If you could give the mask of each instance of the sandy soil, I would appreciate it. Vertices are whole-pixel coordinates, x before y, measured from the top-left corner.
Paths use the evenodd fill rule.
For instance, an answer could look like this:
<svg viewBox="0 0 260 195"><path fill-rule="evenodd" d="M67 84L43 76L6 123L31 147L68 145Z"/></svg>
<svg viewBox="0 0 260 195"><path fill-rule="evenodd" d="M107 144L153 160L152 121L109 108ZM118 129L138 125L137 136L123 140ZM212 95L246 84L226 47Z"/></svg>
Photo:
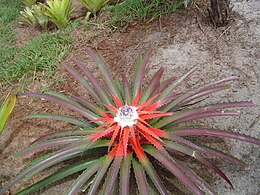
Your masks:
<svg viewBox="0 0 260 195"><path fill-rule="evenodd" d="M97 31L91 33L80 30L75 31L72 50L68 57L57 67L55 84L46 88L64 93L85 96L86 94L64 69L62 63L72 64L72 59L78 60L88 65L98 79L100 77L93 63L89 59L84 50L88 47L94 48L103 55L113 76L118 78L122 72L131 77L133 69L132 65L137 54L145 54L150 48L155 47L157 51L150 64L148 77L162 66L165 67L165 79L173 75L177 77L196 64L199 68L188 81L176 90L182 90L232 75L237 75L240 79L232 84L232 90L214 95L211 99L204 100L201 104L233 101L253 101L258 105L254 108L241 109L241 117L221 117L202 121L207 126L230 130L259 138L260 128L260 113L259 109L260 101L259 85L260 65L259 60L260 54L259 45L260 25L260 3L256 0L232 0L234 13L232 21L225 27L216 29L207 23L200 12L205 13L203 9L194 7L190 14L177 13L163 16L158 20L145 25L140 25L136 23L129 25L125 32L106 33ZM14 159L10 154L28 145L38 137L47 133L67 128L71 125L50 121L35 120L23 121L18 120L26 114L43 112L68 113L70 112L47 102L42 102L38 100L20 99L10 120L0 140L0 182L4 182L14 176L35 155ZM235 190L231 189L226 183L210 173L194 165L203 175L217 190L220 194L255 195L260 193L260 152L259 147L237 141L227 140L213 140L216 147L222 147L236 157L250 164L250 170L241 170L237 167L224 162L216 161L234 184ZM43 190L41 194L62 194L71 181L69 178L48 188ZM43 88L42 84L48 85L49 81L42 75L27 88L31 91L39 90ZM177 194L183 194L174 187L171 191ZM18 44L23 44L26 40L18 40ZM24 38L28 37L25 30ZM22 187L17 184L16 189ZM46 171L51 172L53 168Z"/></svg>

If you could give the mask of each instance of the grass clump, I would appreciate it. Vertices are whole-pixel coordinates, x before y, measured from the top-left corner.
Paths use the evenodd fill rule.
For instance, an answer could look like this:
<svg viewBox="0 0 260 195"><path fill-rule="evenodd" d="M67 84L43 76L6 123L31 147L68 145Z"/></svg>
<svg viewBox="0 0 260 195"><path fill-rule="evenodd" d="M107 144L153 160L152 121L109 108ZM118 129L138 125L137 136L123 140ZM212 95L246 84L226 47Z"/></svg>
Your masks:
<svg viewBox="0 0 260 195"><path fill-rule="evenodd" d="M15 34L13 31L14 26L19 16L20 2L21 1L13 0L0 0L0 41L1 45L0 50L0 67L13 59L15 55L16 50L14 45L15 43ZM1 71L0 73L0 78L2 78Z"/></svg>
<svg viewBox="0 0 260 195"><path fill-rule="evenodd" d="M21 8L20 1L14 0L0 0L0 41L1 45L0 50L0 81L2 86L4 83L16 81L24 76L26 77L30 75L36 71L44 71L48 73L46 74L51 74L57 63L60 60L67 54L70 48L71 42L71 36L68 31L60 32L53 34L48 33L44 33L40 35L23 45L19 47L16 44L16 38L15 34L14 29L17 24L20 8Z"/></svg>
<svg viewBox="0 0 260 195"><path fill-rule="evenodd" d="M177 8L183 5L183 1L177 0L172 1L162 0L152 0L148 1L138 0L126 0L121 3L114 6L108 8L108 12L109 10L112 14L112 15L111 19L106 24L110 26L115 25L123 26L137 19L140 19L148 22L157 18L161 15L164 14L168 13L175 12Z"/></svg>
<svg viewBox="0 0 260 195"><path fill-rule="evenodd" d="M35 71L44 71L51 75L58 61L62 59L68 52L70 48L71 41L71 37L68 33L64 33L60 32L55 34L44 33L37 37L20 48L16 56L12 62L7 64L0 67L0 73L2 76L0 80L16 80L20 78L25 75L31 74Z"/></svg>

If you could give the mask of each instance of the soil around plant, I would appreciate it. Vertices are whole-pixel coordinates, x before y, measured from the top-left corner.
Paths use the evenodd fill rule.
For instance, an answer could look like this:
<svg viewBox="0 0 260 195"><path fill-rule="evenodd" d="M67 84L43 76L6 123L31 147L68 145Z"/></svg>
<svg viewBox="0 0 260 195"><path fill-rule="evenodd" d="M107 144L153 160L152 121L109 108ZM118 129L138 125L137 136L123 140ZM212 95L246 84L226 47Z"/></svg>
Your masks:
<svg viewBox="0 0 260 195"><path fill-rule="evenodd" d="M189 80L185 81L176 91L182 91L212 81L234 75L238 76L238 81L232 83L232 89L225 92L218 93L201 102L200 105L220 102L239 101L253 101L257 106L253 108L241 109L241 117L220 117L201 121L205 126L229 130L255 137L260 137L260 115L259 108L260 102L259 83L260 67L259 60L260 56L259 43L260 29L259 25L260 17L260 4L255 0L233 0L232 4L234 5L232 19L227 26L215 29L205 18L206 10L194 3L187 13L183 12L163 15L158 19L148 23L136 22L132 23L123 31L108 32L104 30L95 29L91 31L85 31L83 27L73 32L72 51L58 66L52 79L40 73L25 90L30 91L55 91L70 95L75 95L88 98L87 94L65 69L62 64L74 65L73 59L86 64L102 84L102 78L95 65L86 54L86 49L90 47L96 50L104 57L113 78L119 78L125 73L129 80L132 78L134 62L137 55L144 55L152 48L156 48L156 52L150 63L146 80L150 79L152 74L162 66L165 68L164 80L174 75L176 78L194 66L198 66L198 69ZM54 121L37 119L20 121L20 118L31 113L39 113L76 114L50 102L28 98L19 98L14 111L0 139L0 185L13 177L32 159L43 154L44 150L32 155L14 158L11 154L29 145L38 138L49 133L74 127L66 123ZM259 147L239 141L199 138L211 145L232 154L250 165L250 170L242 170L238 167L218 160L212 159L228 175L236 190L231 189L228 185L198 163L183 157L183 163L190 163L199 175L211 184L221 194L243 194L250 195L259 194L260 152ZM76 176L74 175L41 190L39 194L63 194ZM165 170L161 170L166 186L169 186L169 193L180 194L186 194L181 184ZM38 30L17 28L17 44L21 45L39 33ZM60 167L56 166L48 169L42 174L38 175L28 182L20 183L10 190L10 195ZM6 87L0 94L6 94L10 88Z"/></svg>

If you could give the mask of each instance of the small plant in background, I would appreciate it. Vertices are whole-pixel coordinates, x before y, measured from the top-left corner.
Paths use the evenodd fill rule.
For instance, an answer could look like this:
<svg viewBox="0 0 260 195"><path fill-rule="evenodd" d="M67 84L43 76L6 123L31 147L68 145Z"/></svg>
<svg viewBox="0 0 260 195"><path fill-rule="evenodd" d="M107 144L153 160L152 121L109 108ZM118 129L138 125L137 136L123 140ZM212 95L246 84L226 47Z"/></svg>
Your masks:
<svg viewBox="0 0 260 195"><path fill-rule="evenodd" d="M22 0L22 2L25 6L29 7L33 7L31 6L33 5L38 1L36 0Z"/></svg>
<svg viewBox="0 0 260 195"><path fill-rule="evenodd" d="M34 14L36 18L38 23L41 27L41 28L45 30L47 29L48 21L49 23L49 18L48 18L46 14L45 16L45 11L46 11L43 5L44 4L36 4L38 5L34 5L33 8Z"/></svg>
<svg viewBox="0 0 260 195"><path fill-rule="evenodd" d="M19 24L24 25L30 26L34 26L35 27L39 25L42 29L46 30L47 29L48 21L49 21L48 17L44 14L45 10L45 9L43 6L43 4L36 4L31 7L32 8L26 7L25 7L24 11L21 11L20 13L20 17Z"/></svg>
<svg viewBox="0 0 260 195"><path fill-rule="evenodd" d="M72 0L47 0L47 5L42 4L44 6L46 10L45 13L49 18L59 29L65 28L68 24L70 20L70 16L74 9L71 8Z"/></svg>
<svg viewBox="0 0 260 195"><path fill-rule="evenodd" d="M1 107L0 108L0 134L1 134L8 119L15 105L16 101L16 95L12 95L9 93L5 99Z"/></svg>
<svg viewBox="0 0 260 195"><path fill-rule="evenodd" d="M32 8L28 7L24 7L26 8L22 11L20 11L20 13L19 24L23 25L32 26L36 26L37 24L37 20L35 16L34 11L33 12Z"/></svg>
<svg viewBox="0 0 260 195"><path fill-rule="evenodd" d="M122 83L112 80L102 58L88 48L89 54L97 65L104 78L106 86L101 87L99 81L95 79L87 67L76 61L76 66L83 72L84 76L78 73L75 69L68 65L64 65L75 79L80 82L93 98L94 102L75 96L68 96L52 92L43 94L33 93L20 94L19 96L29 96L51 101L59 105L64 106L80 114L84 118L79 118L72 116L53 114L32 114L23 119L34 118L44 118L64 121L76 125L77 129L62 131L47 135L36 140L32 145L16 154L18 156L44 149L48 147L59 147L59 150L47 154L34 160L28 165L15 177L0 190L1 195L22 179L27 179L49 167L69 159L76 159L71 164L60 169L34 184L17 193L22 194L27 194L38 190L43 187L75 173L79 172L79 176L68 189L67 194L75 194L80 191L86 191L90 194L101 192L105 194L127 194L129 190L129 181L134 176L140 194L149 194L156 191L162 194L168 194L153 164L154 159L167 169L187 187L193 194L215 194L214 190L201 178L192 171L192 166L184 164L171 151L179 152L200 162L221 177L233 188L232 183L218 167L210 162L206 156L218 157L222 159L235 164L243 168L248 167L243 162L213 148L195 143L187 138L192 135L209 136L224 138L230 138L260 145L260 140L228 131L203 127L199 125L188 125L187 122L208 117L221 116L238 116L237 112L223 110L232 108L256 106L251 102L222 103L197 107L193 105L206 96L230 88L227 83L238 78L233 76L193 88L185 92L178 92L174 89L191 75L197 68L193 68L176 80L171 78L165 81L160 81L163 74L163 68L159 69L154 75L146 88L142 87L146 67L153 52L149 52L143 61L140 57L137 61L134 76L131 83L125 75L122 76ZM101 184L101 190L98 189Z"/></svg>
<svg viewBox="0 0 260 195"><path fill-rule="evenodd" d="M88 11L86 15L86 20L89 20L89 18L91 14L96 15L96 14L103 6L109 2L109 0L77 0L83 4L83 5Z"/></svg>

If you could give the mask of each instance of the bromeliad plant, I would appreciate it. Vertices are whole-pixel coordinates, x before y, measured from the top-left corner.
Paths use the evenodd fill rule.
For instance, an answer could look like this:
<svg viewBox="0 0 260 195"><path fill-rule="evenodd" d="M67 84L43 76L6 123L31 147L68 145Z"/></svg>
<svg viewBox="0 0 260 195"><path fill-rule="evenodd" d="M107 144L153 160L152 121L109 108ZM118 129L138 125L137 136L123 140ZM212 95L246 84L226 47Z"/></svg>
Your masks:
<svg viewBox="0 0 260 195"><path fill-rule="evenodd" d="M238 116L239 112L223 111L230 108L255 106L253 102L244 102L224 103L195 107L194 104L206 96L215 92L230 89L227 83L238 78L233 76L197 87L184 92L176 92L175 88L193 73L197 68L193 68L177 80L170 78L164 82L160 82L163 72L163 68L159 68L145 89L142 85L145 69L152 54L151 50L147 55L144 60L138 59L131 85L125 75L122 76L122 83L112 80L103 60L89 48L88 53L96 63L104 78L106 86L101 87L98 80L94 78L89 69L80 63L74 62L83 73L84 77L68 64L64 67L71 73L76 80L80 82L92 97L93 101L73 96L67 96L52 92L43 94L33 93L20 94L26 96L36 97L51 101L59 105L64 106L80 114L84 118L54 114L36 114L30 115L24 118L45 118L65 121L77 125L77 129L58 132L44 136L35 141L32 145L15 155L22 155L48 147L60 147L57 151L51 152L33 161L28 165L15 177L1 189L0 195L22 179L28 179L32 176L47 168L70 159L75 159L72 164L61 169L21 191L17 194L25 194L36 191L45 186L70 175L79 172L79 176L69 188L66 194L75 194L80 191L85 191L89 194L95 194L99 192L103 194L128 194L130 178L134 175L140 194L150 194L153 190L162 194L168 194L156 171L152 162L157 161L177 178L194 194L215 194L214 190L201 178L192 171L188 165L184 165L171 151L176 151L197 160L224 179L233 188L231 182L219 168L208 160L207 156L218 157L244 168L245 164L239 160L215 149L194 143L187 138L191 135L209 136L235 139L259 145L260 140L231 132L192 125L187 125L188 121L216 116Z"/></svg>
<svg viewBox="0 0 260 195"><path fill-rule="evenodd" d="M23 25L32 26L36 26L38 24L33 9L29 7L24 7L26 8L22 11L20 11L20 13L19 24Z"/></svg>
<svg viewBox="0 0 260 195"><path fill-rule="evenodd" d="M111 0L80 0L78 1L82 3L82 4L88 11L86 15L86 19L88 20L91 14L96 15L97 12L106 4Z"/></svg>
<svg viewBox="0 0 260 195"><path fill-rule="evenodd" d="M22 2L25 6L29 7L33 7L31 6L33 5L38 1L36 0L22 0Z"/></svg>
<svg viewBox="0 0 260 195"><path fill-rule="evenodd" d="M34 27L39 25L42 29L46 30L49 21L48 17L44 14L45 10L45 9L43 6L43 4L36 4L31 7L32 8L26 7L22 12L21 10L20 15L19 24L24 25L30 26L34 26Z"/></svg>
<svg viewBox="0 0 260 195"><path fill-rule="evenodd" d="M47 5L42 4L45 8L46 9L45 13L54 24L60 29L65 28L68 24L70 20L70 16L71 14L74 10L74 8L71 9L72 1L73 0L47 0Z"/></svg>

